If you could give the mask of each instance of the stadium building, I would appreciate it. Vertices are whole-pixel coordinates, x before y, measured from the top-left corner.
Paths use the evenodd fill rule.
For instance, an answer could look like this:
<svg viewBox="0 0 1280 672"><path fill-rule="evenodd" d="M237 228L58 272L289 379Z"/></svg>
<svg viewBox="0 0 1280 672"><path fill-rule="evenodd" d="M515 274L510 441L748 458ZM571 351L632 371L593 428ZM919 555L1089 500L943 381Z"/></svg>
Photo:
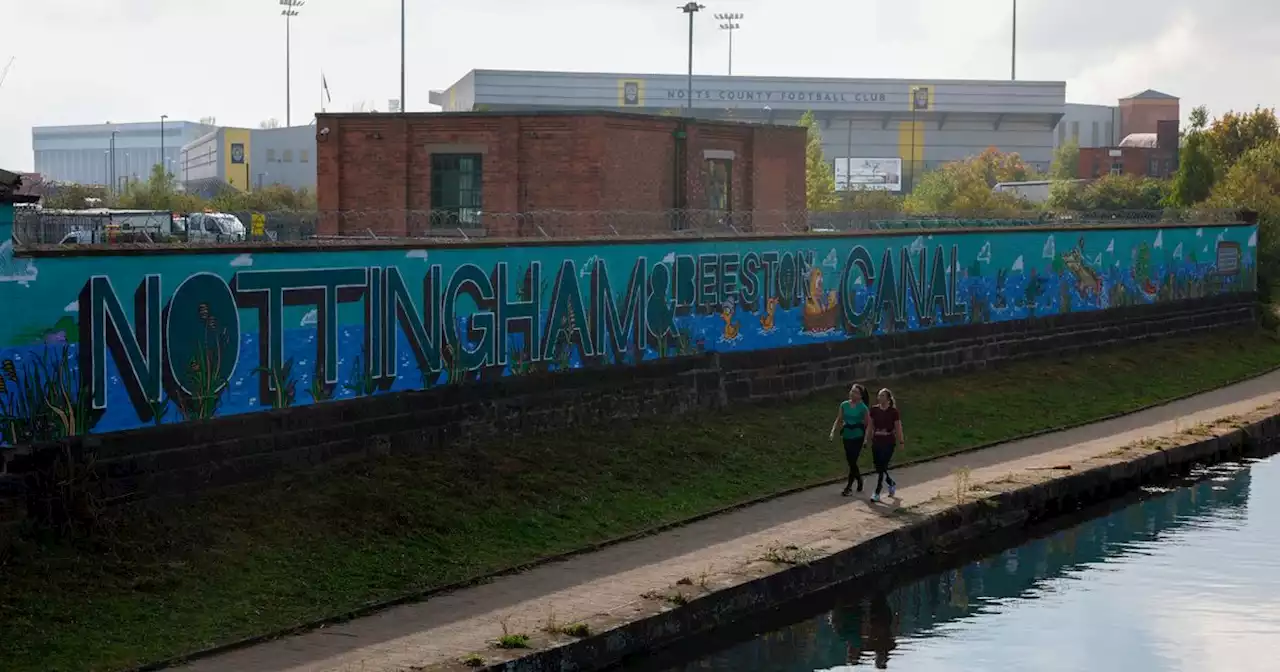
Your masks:
<svg viewBox="0 0 1280 672"><path fill-rule="evenodd" d="M182 146L213 130L212 126L180 120L165 121L162 137L160 120L146 122L59 126L38 126L31 129L35 171L47 181L107 186L111 184L113 175L118 185L127 181L148 179L154 166L163 161L172 173L179 173ZM111 164L114 144L114 169Z"/></svg>
<svg viewBox="0 0 1280 672"><path fill-rule="evenodd" d="M914 177L943 164L971 156L993 146L1004 152L1018 152L1028 164L1046 171L1051 161L1060 123L1065 113L1065 82L943 80L792 78L694 75L691 91L687 76L677 75L474 70L444 91L431 91L430 102L447 111L504 111L593 108L678 115L690 114L695 117L756 122L797 123L805 112L813 112L822 132L825 157L834 164L838 189L849 182L867 189L909 190Z"/></svg>

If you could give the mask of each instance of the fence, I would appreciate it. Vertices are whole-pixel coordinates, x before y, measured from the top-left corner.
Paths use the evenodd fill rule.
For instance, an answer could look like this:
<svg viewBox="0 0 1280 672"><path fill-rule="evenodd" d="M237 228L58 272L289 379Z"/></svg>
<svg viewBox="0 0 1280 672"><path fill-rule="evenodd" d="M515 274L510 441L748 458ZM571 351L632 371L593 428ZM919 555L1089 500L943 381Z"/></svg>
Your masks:
<svg viewBox="0 0 1280 672"><path fill-rule="evenodd" d="M1020 227L1077 225L1204 224L1240 222L1244 214L1226 210L1171 210L1029 213L1023 216L983 216L981 212L952 215L910 215L894 212L858 211L761 211L731 212L710 210L614 211L544 210L512 213L396 210L239 212L232 213L245 225L245 235L191 234L181 224L169 228L160 223L169 213L152 214L146 223L107 229L108 215L82 215L37 211L22 212L15 217L14 240L21 246L237 243L259 244L326 243L377 241L432 242L464 242L480 238L537 240L602 239L625 237L729 237L753 234L816 234L925 229Z"/></svg>

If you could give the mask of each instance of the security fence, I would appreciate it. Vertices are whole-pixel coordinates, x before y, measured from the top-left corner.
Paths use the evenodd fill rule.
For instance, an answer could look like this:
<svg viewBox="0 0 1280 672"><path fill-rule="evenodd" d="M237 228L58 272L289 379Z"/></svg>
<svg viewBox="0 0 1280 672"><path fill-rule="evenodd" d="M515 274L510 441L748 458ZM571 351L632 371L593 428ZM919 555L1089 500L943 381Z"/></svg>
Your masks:
<svg viewBox="0 0 1280 672"><path fill-rule="evenodd" d="M1029 212L1020 215L971 213L951 215L912 215L895 212L857 211L737 211L695 210L637 211L610 210L590 211L550 210L508 213L423 210L291 211L180 214L158 211L61 212L29 210L16 213L13 236L21 246L96 245L192 245L216 243L275 244L334 244L370 241L463 242L479 239L502 240L549 240L672 237L710 238L768 234L823 234L918 229L996 228L1076 225L1093 226L1146 224L1227 223L1242 221L1242 213L1224 210L1168 210L1149 211Z"/></svg>

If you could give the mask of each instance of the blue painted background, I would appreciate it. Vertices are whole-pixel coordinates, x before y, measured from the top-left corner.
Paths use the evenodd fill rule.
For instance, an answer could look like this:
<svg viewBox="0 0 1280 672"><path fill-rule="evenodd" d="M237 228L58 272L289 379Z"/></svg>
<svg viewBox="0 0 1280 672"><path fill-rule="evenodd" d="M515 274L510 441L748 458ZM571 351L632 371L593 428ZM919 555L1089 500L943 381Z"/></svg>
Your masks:
<svg viewBox="0 0 1280 672"><path fill-rule="evenodd" d="M1242 225L1193 228L945 233L559 246L191 254L18 258L7 241L0 254L0 443L12 444L82 432L103 432L324 400L421 388L484 377L580 367L587 363L630 364L638 357L646 360L705 351L755 350L851 339L894 330L1024 319L1035 316L1183 299L1255 289L1256 227ZM500 346L509 361L464 371L446 352L440 371L421 366L403 329L396 329L396 376L371 385L366 370L366 300L349 296L337 308L337 385L317 385L317 305L291 305L283 308L283 367L267 367L258 354L263 336L259 310L243 307L221 318L239 322L239 354L233 370L209 384L213 399L182 397L168 380L158 402L130 399L116 357L106 356L105 408L93 409L91 378L81 367L84 335L93 333L81 321L81 294L91 276L106 276L131 324L136 320L134 294L148 274L159 275L159 295L166 306L177 287L195 273L211 273L235 287L237 272L395 267L419 310L423 309L423 279L436 265L446 286L457 267L470 262L489 274L503 261L512 277L521 278L536 261L541 267L541 321L547 322L553 296L569 296L574 288L555 284L565 261L570 261L588 325L558 315L547 359L531 356L523 334L514 334ZM645 257L648 276L673 274L676 256L727 255L707 259L739 261L735 275L709 271L702 304L676 312L668 325L658 315L674 307L671 293L642 301L657 331L631 354L584 358L574 330L588 327L597 304L591 299L592 272L606 272L619 309L638 258ZM939 286L949 297L920 317L913 293L902 290L905 302L875 311L873 298L885 281L883 264L888 250L895 284L901 285L903 250L917 275L919 256L925 255L923 284L928 290L937 251L941 251ZM799 285L793 305L773 287L754 296L745 296L742 261L751 252L759 258L799 255L813 264L794 268ZM458 300L458 328L476 327L477 304L465 295ZM852 258L871 259L872 281L858 268L848 269ZM1219 258L1232 259L1239 267L1218 273ZM172 368L177 379L189 374L180 360ZM202 320L213 325L207 304L199 304ZM764 271L759 270L755 283L763 288Z"/></svg>

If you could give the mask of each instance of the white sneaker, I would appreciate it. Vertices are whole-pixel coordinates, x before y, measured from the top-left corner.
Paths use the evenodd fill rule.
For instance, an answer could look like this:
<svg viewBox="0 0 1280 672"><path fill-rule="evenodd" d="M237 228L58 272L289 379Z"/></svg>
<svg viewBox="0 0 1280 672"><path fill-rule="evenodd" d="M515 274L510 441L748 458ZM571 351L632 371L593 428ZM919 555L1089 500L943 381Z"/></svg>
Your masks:
<svg viewBox="0 0 1280 672"><path fill-rule="evenodd" d="M879 503L880 501L880 495L878 493L871 495L870 501L872 502Z"/></svg>

